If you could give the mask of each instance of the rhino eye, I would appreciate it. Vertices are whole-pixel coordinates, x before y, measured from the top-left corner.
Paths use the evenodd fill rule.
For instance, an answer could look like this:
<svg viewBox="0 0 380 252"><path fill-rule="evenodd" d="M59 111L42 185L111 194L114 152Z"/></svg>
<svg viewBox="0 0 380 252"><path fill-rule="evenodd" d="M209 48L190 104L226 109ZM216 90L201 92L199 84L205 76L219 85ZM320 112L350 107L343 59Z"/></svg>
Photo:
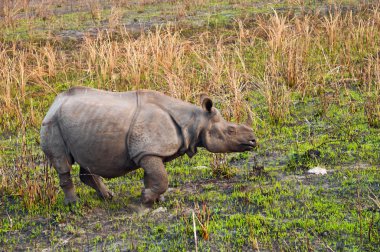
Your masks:
<svg viewBox="0 0 380 252"><path fill-rule="evenodd" d="M230 125L227 129L228 134L232 135L235 134L236 134L236 130L235 127L231 126Z"/></svg>

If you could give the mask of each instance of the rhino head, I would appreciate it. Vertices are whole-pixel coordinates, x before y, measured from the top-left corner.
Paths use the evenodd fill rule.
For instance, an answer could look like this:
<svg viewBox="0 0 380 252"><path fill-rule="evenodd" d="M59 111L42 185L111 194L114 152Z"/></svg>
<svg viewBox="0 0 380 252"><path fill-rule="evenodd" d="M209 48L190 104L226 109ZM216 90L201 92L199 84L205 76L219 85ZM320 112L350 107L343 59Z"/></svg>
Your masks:
<svg viewBox="0 0 380 252"><path fill-rule="evenodd" d="M205 95L201 95L201 102L205 118L203 130L200 136L201 144L204 147L210 152L219 153L238 152L249 151L253 149L257 146L255 135L251 127L252 121L251 115L249 114L247 122L240 125L226 121L221 115L219 111L214 107L211 99Z"/></svg>

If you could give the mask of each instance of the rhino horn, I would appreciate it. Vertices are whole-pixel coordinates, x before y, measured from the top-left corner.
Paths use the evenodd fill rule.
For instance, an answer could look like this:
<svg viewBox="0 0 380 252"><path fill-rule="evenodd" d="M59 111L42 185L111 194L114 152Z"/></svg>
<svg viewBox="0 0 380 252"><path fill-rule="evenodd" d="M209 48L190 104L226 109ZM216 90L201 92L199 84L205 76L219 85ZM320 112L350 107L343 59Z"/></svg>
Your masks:
<svg viewBox="0 0 380 252"><path fill-rule="evenodd" d="M201 104L203 109L209 112L211 112L211 111L213 104L212 100L208 97L209 96L205 94L201 94L200 97Z"/></svg>

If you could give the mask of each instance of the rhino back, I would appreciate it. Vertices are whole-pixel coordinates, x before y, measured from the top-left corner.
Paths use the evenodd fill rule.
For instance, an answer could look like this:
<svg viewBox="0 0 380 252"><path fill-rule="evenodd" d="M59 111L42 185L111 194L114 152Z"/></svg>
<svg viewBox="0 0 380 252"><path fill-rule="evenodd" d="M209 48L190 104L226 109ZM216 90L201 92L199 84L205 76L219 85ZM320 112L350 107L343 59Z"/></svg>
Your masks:
<svg viewBox="0 0 380 252"><path fill-rule="evenodd" d="M68 94L65 102L61 105L58 117L58 122L65 142L69 150L75 161L95 174L105 177L113 177L120 176L134 167L134 163L128 159L128 151L126 147L126 139L133 115L136 110L136 96L135 92L116 93L102 91L90 90L87 92L79 92Z"/></svg>

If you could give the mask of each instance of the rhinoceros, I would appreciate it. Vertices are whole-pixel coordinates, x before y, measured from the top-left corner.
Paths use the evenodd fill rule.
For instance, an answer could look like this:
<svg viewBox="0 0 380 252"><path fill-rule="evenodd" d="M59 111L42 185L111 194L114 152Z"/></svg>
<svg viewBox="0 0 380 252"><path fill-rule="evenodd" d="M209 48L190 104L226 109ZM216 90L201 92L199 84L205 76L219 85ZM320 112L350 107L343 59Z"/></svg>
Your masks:
<svg viewBox="0 0 380 252"><path fill-rule="evenodd" d="M214 108L212 100L206 95L201 96L201 107L165 95L156 91L143 90L124 92L112 92L83 87L75 87L58 95L51 106L43 120L40 133L42 150L55 168L59 176L60 185L64 193L66 205L77 201L77 197L70 173L72 164L77 163L80 167L80 180L87 185L95 189L100 197L104 199L111 199L113 194L104 184L101 177L106 178L112 178L121 176L140 167L144 169L144 188L142 192L142 203L148 205L158 200L168 187L168 176L163 163L185 154L191 157L197 152L197 147L203 147L213 153L242 152L252 150L256 145L255 135L249 124L239 125L225 121L218 110Z"/></svg>

